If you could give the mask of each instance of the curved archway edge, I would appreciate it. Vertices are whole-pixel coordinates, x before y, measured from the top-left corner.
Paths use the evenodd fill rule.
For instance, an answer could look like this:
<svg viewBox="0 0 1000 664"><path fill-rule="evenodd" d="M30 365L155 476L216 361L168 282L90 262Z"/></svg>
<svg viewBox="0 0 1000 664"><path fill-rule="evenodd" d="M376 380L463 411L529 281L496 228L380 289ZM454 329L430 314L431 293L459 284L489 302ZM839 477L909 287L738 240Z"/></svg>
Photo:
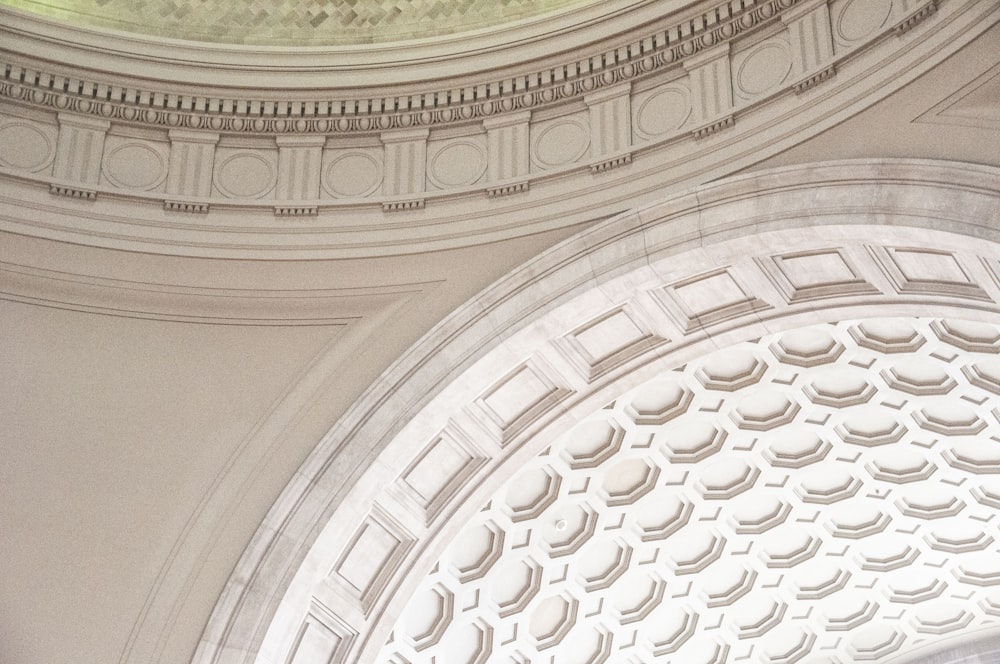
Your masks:
<svg viewBox="0 0 1000 664"><path fill-rule="evenodd" d="M413 586L467 516L525 459L536 454L574 419L655 373L720 346L811 323L878 315L954 316L1000 322L1000 171L992 168L932 161L866 160L786 168L723 180L604 222L551 249L499 281L445 319L393 365L331 430L286 488L244 554L213 613L194 662L295 662L308 651L333 662L368 661L380 647Z"/></svg>

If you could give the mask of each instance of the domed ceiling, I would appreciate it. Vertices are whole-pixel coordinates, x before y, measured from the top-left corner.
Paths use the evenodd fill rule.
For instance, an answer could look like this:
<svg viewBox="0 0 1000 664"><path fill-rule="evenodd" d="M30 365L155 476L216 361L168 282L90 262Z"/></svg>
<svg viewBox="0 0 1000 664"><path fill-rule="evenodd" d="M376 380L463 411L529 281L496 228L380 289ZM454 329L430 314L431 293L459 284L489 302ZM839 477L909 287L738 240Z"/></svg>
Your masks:
<svg viewBox="0 0 1000 664"><path fill-rule="evenodd" d="M483 29L594 4L597 0L306 0L254 0L247 2L218 0L2 0L2 4L73 23L186 40L255 45L353 45L410 40Z"/></svg>
<svg viewBox="0 0 1000 664"><path fill-rule="evenodd" d="M719 350L640 385L588 417L520 469L457 536L407 606L377 662L533 662L550 664L657 661L702 664L748 661L824 664L864 661L942 661L911 658L924 646L964 634L995 633L1000 609L1000 567L993 524L1000 501L1000 437L996 434L1000 328L968 321L885 318L800 328Z"/></svg>

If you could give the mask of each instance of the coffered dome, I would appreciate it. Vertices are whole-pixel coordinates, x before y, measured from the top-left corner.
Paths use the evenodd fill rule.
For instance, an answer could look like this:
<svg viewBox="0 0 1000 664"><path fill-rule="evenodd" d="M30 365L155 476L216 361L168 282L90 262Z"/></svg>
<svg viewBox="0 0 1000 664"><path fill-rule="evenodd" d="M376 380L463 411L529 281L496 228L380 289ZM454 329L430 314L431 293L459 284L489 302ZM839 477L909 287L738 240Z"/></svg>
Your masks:
<svg viewBox="0 0 1000 664"><path fill-rule="evenodd" d="M996 653L1000 608L998 497L1000 266L1000 5L979 0L255 0L0 0L0 660L5 664L480 664L913 661L968 662Z"/></svg>

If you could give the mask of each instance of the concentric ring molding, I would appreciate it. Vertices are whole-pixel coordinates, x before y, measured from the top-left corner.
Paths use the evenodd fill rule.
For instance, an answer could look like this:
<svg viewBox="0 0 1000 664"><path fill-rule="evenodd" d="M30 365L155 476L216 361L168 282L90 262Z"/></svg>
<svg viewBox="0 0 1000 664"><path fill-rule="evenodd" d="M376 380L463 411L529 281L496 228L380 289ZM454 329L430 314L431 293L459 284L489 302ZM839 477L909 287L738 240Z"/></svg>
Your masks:
<svg viewBox="0 0 1000 664"><path fill-rule="evenodd" d="M857 109L880 100L934 66L995 22L1000 8L961 0L946 0L932 15L899 13L869 41L815 62L801 62L777 91L715 111L693 106L681 127L650 138L638 116L633 133L605 131L600 127L629 127L633 111L659 89L690 88L692 101L700 97L698 80L731 80L731 63L756 41L757 31L745 32L742 45L728 52L724 44L695 52L696 64L681 61L632 85L606 69L584 73L569 82L573 94L549 109L516 110L511 97L490 100L512 108L487 117L474 114L450 128L369 129L353 139L337 129L317 135L310 120L272 117L281 104L241 100L245 113L237 117L249 132L267 132L279 120L287 130L305 121L306 133L289 132L245 141L225 127L230 117L221 111L209 117L221 128L210 131L186 127L183 115L160 107L185 104L184 95L150 93L143 109L179 125L162 127L147 140L151 147L169 151L169 173L163 192L139 192L111 187L64 150L55 157L52 174L0 169L17 204L2 213L4 227L19 233L119 249L204 256L290 258L355 257L456 247L551 230L652 202L672 191L730 174L849 118ZM101 115L106 105L80 95L53 93L44 81L58 82L36 70L23 67L16 70L38 84L2 83L14 102L0 104L0 113L45 116L67 146L73 136L86 138L96 151L121 130L112 104L110 121ZM217 162L235 148L278 159L277 186L256 198L226 198L211 179ZM458 184L437 190L427 172L433 146L444 140L482 140L487 147L485 176L473 185ZM547 123L572 120L588 126L590 146L584 158L557 166L539 167L533 146ZM326 178L331 161L352 150L362 150L383 164L382 176L347 190L351 197L342 197ZM826 5L799 4L784 13L773 13L769 21L791 35L789 24L822 12ZM92 108L89 116L67 108L46 117L31 100L39 97ZM823 92L800 91L833 70L838 74ZM926 17L917 27L896 34L920 15ZM909 9L931 10L938 5L922 3ZM116 88L93 84L94 94ZM70 195L70 199L48 195L49 190ZM302 201L298 191L318 192ZM363 105L377 115L382 107ZM179 176L201 172L201 179ZM77 198L97 201L81 205Z"/></svg>
<svg viewBox="0 0 1000 664"><path fill-rule="evenodd" d="M526 464L488 499L451 542L408 603L376 661L538 661L571 662L649 661L712 662L722 653L769 662L822 661L828 664L903 658L941 640L988 630L1000 637L1000 534L994 524L1000 493L1000 325L911 318L880 318L800 328L741 343L659 374L586 417ZM459 560L481 560L474 575L454 573ZM892 373L914 376L922 389L885 378ZM499 607L512 592L522 598L515 611ZM882 437L883 419L900 429L900 435ZM995 376L996 383L970 383L972 374ZM511 509L514 505L536 505L528 515ZM594 463L576 463L581 448Z"/></svg>
<svg viewBox="0 0 1000 664"><path fill-rule="evenodd" d="M326 437L263 525L260 537L240 562L204 636L195 662L294 661L294 650L305 642L322 643L333 661L373 661L410 596L463 525L512 474L553 442L567 425L662 371L681 366L716 348L807 325L870 316L938 316L1000 322L997 230L991 230L1000 210L997 170L932 162L854 162L736 178L599 225L538 257L532 264L495 285L433 330L379 380ZM380 461L367 469L343 464L334 450L375 439ZM922 253L938 278L924 282L912 271L913 259ZM274 559L265 543L274 539L305 544ZM420 471L427 468L452 468L450 479L421 480ZM764 430L785 417L747 419ZM611 327L615 335L591 334L594 320ZM837 346L818 350L816 357L837 357ZM273 598L263 604L242 602L248 596ZM914 226L922 227L920 244L913 245ZM935 334L963 336L958 327ZM867 225L873 213L886 225ZM790 364L808 366L810 359L804 356ZM567 518L567 532L575 532L575 520ZM941 419L930 409L925 420Z"/></svg>

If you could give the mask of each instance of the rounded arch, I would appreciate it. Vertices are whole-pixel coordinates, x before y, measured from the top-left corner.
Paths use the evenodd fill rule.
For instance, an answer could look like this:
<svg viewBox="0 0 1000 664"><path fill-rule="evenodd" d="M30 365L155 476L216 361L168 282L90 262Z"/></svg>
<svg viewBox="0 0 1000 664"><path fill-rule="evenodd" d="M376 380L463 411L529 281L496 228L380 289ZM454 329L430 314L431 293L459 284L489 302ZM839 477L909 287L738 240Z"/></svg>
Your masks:
<svg viewBox="0 0 1000 664"><path fill-rule="evenodd" d="M1000 499L1000 382L1000 326L952 319L883 317L818 324L769 334L714 351L663 372L571 423L477 508L425 575L374 661L382 664L409 662L677 662L704 664L746 660L772 662L926 661L920 651L946 638L1000 635L1000 565L993 522Z"/></svg>
<svg viewBox="0 0 1000 664"><path fill-rule="evenodd" d="M908 160L866 160L786 168L723 180L604 222L551 249L487 289L438 325L383 375L327 435L279 499L242 558L214 612L194 661L199 662L294 662L308 651L334 662L372 660L409 595L468 516L525 460L533 457L572 421L664 369L677 366L718 347L809 324L875 316L936 316L1000 322L1000 232L994 227L1000 207L998 170L970 165Z"/></svg>

